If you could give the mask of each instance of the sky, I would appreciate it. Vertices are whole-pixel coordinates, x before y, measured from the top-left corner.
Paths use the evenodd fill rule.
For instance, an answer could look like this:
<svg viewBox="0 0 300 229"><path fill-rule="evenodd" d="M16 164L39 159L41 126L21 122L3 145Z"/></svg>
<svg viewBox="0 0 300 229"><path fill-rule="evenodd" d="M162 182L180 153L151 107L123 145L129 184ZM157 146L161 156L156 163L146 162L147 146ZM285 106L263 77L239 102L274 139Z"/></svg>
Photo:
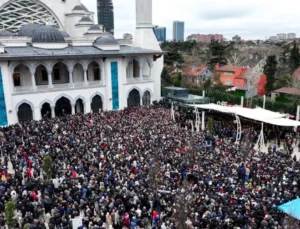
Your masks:
<svg viewBox="0 0 300 229"><path fill-rule="evenodd" d="M277 0L210 0L153 0L153 24L167 28L167 39L172 39L173 20L185 21L185 37L191 34L207 34L216 33L223 34L225 38L230 39L235 35L239 35L244 39L261 39L281 33L288 33L293 32L297 34L300 29L300 18L299 9L300 3L296 0L285 0L283 1ZM114 5L115 25L115 37L120 38L126 33L130 33L134 35L135 23L135 0L113 0ZM81 0L91 11L96 12L96 0Z"/></svg>

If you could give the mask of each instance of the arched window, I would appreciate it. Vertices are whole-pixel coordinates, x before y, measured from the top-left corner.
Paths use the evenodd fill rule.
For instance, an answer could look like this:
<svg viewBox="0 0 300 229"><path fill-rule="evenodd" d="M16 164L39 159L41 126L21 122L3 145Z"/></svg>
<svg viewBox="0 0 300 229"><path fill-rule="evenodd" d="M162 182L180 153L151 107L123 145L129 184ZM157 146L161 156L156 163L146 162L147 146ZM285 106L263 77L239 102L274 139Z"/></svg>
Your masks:
<svg viewBox="0 0 300 229"><path fill-rule="evenodd" d="M75 85L77 83L83 83L84 81L84 73L83 66L80 64L78 63L74 66L73 71L73 76Z"/></svg>
<svg viewBox="0 0 300 229"><path fill-rule="evenodd" d="M77 113L82 114L84 114L84 103L82 99L78 99L76 102L75 107L75 111L76 115Z"/></svg>
<svg viewBox="0 0 300 229"><path fill-rule="evenodd" d="M52 116L51 112L52 112L50 104L46 102L46 103L43 104L41 111L42 119L47 118L51 118Z"/></svg>
<svg viewBox="0 0 300 229"><path fill-rule="evenodd" d="M12 76L14 87L27 86L32 86L31 79L30 71L28 67L27 66L23 64L18 64L14 69Z"/></svg>
<svg viewBox="0 0 300 229"><path fill-rule="evenodd" d="M137 89L133 89L129 94L128 101L128 107L140 107L140 94L138 90Z"/></svg>
<svg viewBox="0 0 300 229"><path fill-rule="evenodd" d="M130 61L129 60L128 65L126 69L126 78L136 78L140 77L140 66L138 61L134 59Z"/></svg>
<svg viewBox="0 0 300 229"><path fill-rule="evenodd" d="M91 109L93 112L94 113L98 113L101 108L101 110L103 109L103 105L101 96L97 95L93 97L91 105Z"/></svg>
<svg viewBox="0 0 300 229"><path fill-rule="evenodd" d="M61 98L56 102L55 107L55 112L56 116L62 116L67 114L71 114L72 113L72 109L70 100L67 98L63 97Z"/></svg>
<svg viewBox="0 0 300 229"><path fill-rule="evenodd" d="M143 106L147 106L151 104L151 95L149 91L145 91L142 99L143 102Z"/></svg>
<svg viewBox="0 0 300 229"><path fill-rule="evenodd" d="M46 67L42 65L39 65L36 69L35 74L36 84L39 85L47 85L48 83L48 75Z"/></svg>
<svg viewBox="0 0 300 229"><path fill-rule="evenodd" d="M18 111L18 118L19 122L27 121L32 120L33 120L33 115L32 111L33 112L30 105L26 103L24 103L20 105Z"/></svg>
<svg viewBox="0 0 300 229"><path fill-rule="evenodd" d="M88 77L88 81L101 81L101 70L100 65L96 62L94 61L90 63L88 67L87 75Z"/></svg>
<svg viewBox="0 0 300 229"><path fill-rule="evenodd" d="M58 62L53 66L52 73L52 78L53 84L56 84L69 83L69 73L68 68L64 63Z"/></svg>

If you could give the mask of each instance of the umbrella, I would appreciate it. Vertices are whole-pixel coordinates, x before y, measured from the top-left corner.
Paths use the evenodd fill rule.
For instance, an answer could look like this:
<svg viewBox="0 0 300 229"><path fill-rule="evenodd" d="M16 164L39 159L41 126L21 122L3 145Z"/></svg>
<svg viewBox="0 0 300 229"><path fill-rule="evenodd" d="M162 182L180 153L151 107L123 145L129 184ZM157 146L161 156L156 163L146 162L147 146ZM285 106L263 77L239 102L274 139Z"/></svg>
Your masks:
<svg viewBox="0 0 300 229"><path fill-rule="evenodd" d="M299 221L300 219L300 200L299 198L294 200L279 206L278 205L278 210L282 211L291 216L298 219Z"/></svg>

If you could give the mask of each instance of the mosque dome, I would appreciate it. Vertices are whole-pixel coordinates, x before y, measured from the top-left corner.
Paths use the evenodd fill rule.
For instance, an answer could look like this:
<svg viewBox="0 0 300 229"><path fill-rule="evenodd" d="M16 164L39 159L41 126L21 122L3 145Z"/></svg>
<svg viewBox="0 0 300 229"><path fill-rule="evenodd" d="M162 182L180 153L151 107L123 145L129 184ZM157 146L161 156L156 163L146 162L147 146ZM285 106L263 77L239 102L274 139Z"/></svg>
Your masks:
<svg viewBox="0 0 300 229"><path fill-rule="evenodd" d="M61 35L62 34L64 38L67 38L71 36L67 33L68 32L63 31L61 31Z"/></svg>
<svg viewBox="0 0 300 229"><path fill-rule="evenodd" d="M7 30L1 30L0 28L0 37L1 37L4 36L2 37L8 36L6 37L10 36L14 36L15 35L11 32Z"/></svg>
<svg viewBox="0 0 300 229"><path fill-rule="evenodd" d="M26 24L21 27L18 33L18 36L21 36L32 37L34 33L36 30L37 29L43 25L36 24L30 23L28 24Z"/></svg>
<svg viewBox="0 0 300 229"><path fill-rule="evenodd" d="M72 9L75 10L84 10L85 11L84 7L81 5L77 5Z"/></svg>
<svg viewBox="0 0 300 229"><path fill-rule="evenodd" d="M65 40L63 35L62 32L61 32L52 26L48 25L44 25L46 26L42 26L36 30L32 38L32 42L35 43L65 43Z"/></svg>
<svg viewBox="0 0 300 229"><path fill-rule="evenodd" d="M116 39L111 35L110 36L102 37L97 38L94 43L94 45L117 45L118 43Z"/></svg>

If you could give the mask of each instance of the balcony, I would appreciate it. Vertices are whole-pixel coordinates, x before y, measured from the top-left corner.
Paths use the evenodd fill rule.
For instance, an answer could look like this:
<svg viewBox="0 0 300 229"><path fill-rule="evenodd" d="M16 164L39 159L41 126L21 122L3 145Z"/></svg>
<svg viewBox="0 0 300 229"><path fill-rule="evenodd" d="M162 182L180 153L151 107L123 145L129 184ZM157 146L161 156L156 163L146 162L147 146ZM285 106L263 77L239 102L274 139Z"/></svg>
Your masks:
<svg viewBox="0 0 300 229"><path fill-rule="evenodd" d="M98 81L100 80L96 81L87 81L87 83L83 82L74 82L73 84L69 83L55 84L52 85L52 87L49 85L37 85L35 89L31 86L18 86L14 87L14 94L30 93L37 92L57 91L63 90L67 90L78 89L94 87L105 86L103 81Z"/></svg>
<svg viewBox="0 0 300 229"><path fill-rule="evenodd" d="M143 83L150 82L153 80L148 76L144 76L141 78L142 77L130 78L126 78L126 83L128 84L139 83Z"/></svg>

